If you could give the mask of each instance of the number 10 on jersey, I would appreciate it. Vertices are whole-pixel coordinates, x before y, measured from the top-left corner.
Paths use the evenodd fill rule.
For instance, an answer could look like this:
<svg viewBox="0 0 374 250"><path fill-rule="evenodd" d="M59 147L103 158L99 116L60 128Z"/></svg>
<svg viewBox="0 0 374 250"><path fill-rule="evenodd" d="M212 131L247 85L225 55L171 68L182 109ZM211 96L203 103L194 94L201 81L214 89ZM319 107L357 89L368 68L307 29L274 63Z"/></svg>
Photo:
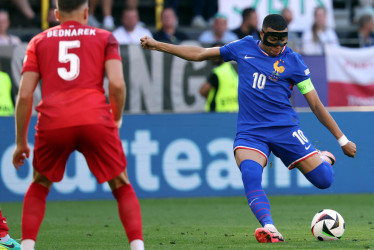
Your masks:
<svg viewBox="0 0 374 250"><path fill-rule="evenodd" d="M261 90L264 89L266 81L266 76L264 74L260 74L257 72L256 71L253 75L254 78L252 87L255 88L257 88Z"/></svg>

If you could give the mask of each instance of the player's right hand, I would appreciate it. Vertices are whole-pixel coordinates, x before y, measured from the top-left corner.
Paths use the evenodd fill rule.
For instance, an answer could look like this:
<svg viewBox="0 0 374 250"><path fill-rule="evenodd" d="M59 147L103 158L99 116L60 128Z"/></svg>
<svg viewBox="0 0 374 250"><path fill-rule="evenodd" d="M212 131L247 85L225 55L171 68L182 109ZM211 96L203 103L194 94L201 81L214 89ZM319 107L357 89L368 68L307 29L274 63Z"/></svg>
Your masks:
<svg viewBox="0 0 374 250"><path fill-rule="evenodd" d="M18 170L20 166L22 166L24 163L26 158L29 158L30 150L31 149L27 146L29 145L21 146L19 146L17 145L13 153L13 163L14 167Z"/></svg>
<svg viewBox="0 0 374 250"><path fill-rule="evenodd" d="M119 131L120 127L121 129L122 124L122 118L116 121L115 122L116 125Z"/></svg>
<svg viewBox="0 0 374 250"><path fill-rule="evenodd" d="M155 50L156 48L157 41L154 39L148 36L145 36L140 39L141 45L144 49L146 49Z"/></svg>
<svg viewBox="0 0 374 250"><path fill-rule="evenodd" d="M343 149L344 154L350 157L354 158L356 153L356 144L350 141L346 144L347 145L342 146L342 151Z"/></svg>

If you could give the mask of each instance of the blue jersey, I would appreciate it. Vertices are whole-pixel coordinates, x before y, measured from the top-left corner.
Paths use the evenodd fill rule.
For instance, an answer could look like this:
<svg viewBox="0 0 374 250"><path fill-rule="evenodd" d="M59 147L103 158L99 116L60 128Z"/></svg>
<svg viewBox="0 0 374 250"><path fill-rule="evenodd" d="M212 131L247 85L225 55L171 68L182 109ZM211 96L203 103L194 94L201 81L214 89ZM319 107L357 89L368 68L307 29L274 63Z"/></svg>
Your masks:
<svg viewBox="0 0 374 250"><path fill-rule="evenodd" d="M299 119L291 104L289 99L292 93L294 85L310 78L309 69L304 63L300 55L294 52L286 45L281 54L276 57L271 57L260 48L260 41L256 41L251 36L247 36L242 39L232 42L220 48L220 52L224 61L236 61L238 65L239 78L238 95L239 109L237 125L237 134L246 133L253 129L275 127L293 126L299 124Z"/></svg>

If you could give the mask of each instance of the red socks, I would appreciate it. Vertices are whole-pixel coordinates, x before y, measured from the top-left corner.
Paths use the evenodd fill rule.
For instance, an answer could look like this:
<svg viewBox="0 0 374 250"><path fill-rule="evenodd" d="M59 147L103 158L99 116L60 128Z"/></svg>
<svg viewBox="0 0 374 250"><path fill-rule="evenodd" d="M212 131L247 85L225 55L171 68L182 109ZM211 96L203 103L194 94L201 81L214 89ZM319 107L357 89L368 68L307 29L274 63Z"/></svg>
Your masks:
<svg viewBox="0 0 374 250"><path fill-rule="evenodd" d="M0 209L0 238L5 237L8 233L9 229L7 225L6 218L2 216L2 213Z"/></svg>
<svg viewBox="0 0 374 250"><path fill-rule="evenodd" d="M37 235L45 213L46 199L50 190L40 184L32 183L26 193L24 199L22 218L22 240L29 239L36 241ZM129 242L138 239L143 240L140 204L130 183L129 185L123 185L112 192L117 201L119 214L121 220L126 232Z"/></svg>
<svg viewBox="0 0 374 250"><path fill-rule="evenodd" d="M36 183L32 183L29 187L25 195L24 199L22 217L22 240L26 239L30 239L36 241L37 235L41 224L44 217L46 204L46 199L49 192L49 189L41 185Z"/></svg>
<svg viewBox="0 0 374 250"><path fill-rule="evenodd" d="M118 188L112 192L117 201L118 205L118 209L120 218L125 229L129 242L138 239L143 240L142 227L142 223L140 205L136 195L133 188L132 188L131 184L127 184L129 185L124 185Z"/></svg>

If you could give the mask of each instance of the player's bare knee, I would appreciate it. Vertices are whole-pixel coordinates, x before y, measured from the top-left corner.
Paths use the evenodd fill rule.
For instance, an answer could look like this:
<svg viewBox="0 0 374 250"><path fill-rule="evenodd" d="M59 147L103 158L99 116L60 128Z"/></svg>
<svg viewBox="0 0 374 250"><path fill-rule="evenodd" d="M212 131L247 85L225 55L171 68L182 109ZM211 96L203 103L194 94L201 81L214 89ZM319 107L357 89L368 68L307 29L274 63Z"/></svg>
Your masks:
<svg viewBox="0 0 374 250"><path fill-rule="evenodd" d="M123 172L118 176L109 181L108 180L109 187L110 185L111 190L114 190L124 185L126 185L130 184L130 181L127 175L127 172Z"/></svg>
<svg viewBox="0 0 374 250"><path fill-rule="evenodd" d="M49 179L38 172L36 171L34 171L33 182L34 183L40 184L41 185L49 189L51 188L52 184L52 183Z"/></svg>

